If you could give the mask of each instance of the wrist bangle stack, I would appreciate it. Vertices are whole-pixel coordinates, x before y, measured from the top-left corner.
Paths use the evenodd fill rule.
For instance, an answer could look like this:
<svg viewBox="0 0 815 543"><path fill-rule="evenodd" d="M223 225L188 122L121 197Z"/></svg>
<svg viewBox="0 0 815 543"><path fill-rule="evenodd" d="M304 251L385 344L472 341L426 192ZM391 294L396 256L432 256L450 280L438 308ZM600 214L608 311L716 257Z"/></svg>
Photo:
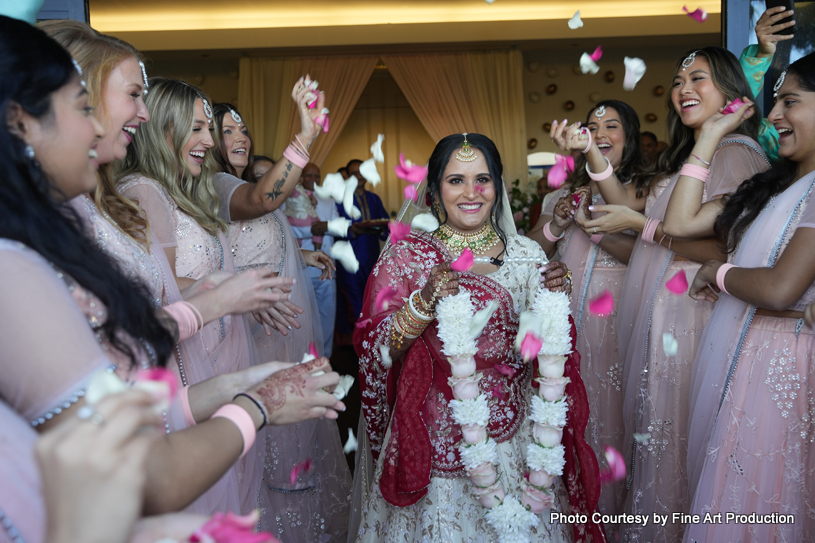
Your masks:
<svg viewBox="0 0 815 543"><path fill-rule="evenodd" d="M543 228L543 233L546 239L551 242L556 242L563 238L565 231L558 237L551 232L550 225L552 221L548 221Z"/></svg>
<svg viewBox="0 0 815 543"><path fill-rule="evenodd" d="M682 166L680 172L680 176L685 176L700 180L705 184L709 179L710 175L710 171L704 167L691 164L686 164Z"/></svg>
<svg viewBox="0 0 815 543"><path fill-rule="evenodd" d="M211 419L218 418L225 418L233 422L240 432L243 439L243 449L240 457L245 456L248 451L252 446L256 437L256 431L253 419L246 410L239 406L234 404L229 404L221 407L212 415Z"/></svg>
<svg viewBox="0 0 815 543"><path fill-rule="evenodd" d="M588 162L586 164L585 169L590 179L594 181L602 181L612 176L613 172L613 168L608 159L606 157L607 164L607 168L602 172L598 173L594 173L589 170Z"/></svg>
<svg viewBox="0 0 815 543"><path fill-rule="evenodd" d="M302 169L308 164L310 155L305 147L300 140L298 135L295 140L291 142L282 155L296 166Z"/></svg>
<svg viewBox="0 0 815 543"><path fill-rule="evenodd" d="M651 244L655 244L654 237L658 227L661 221L650 217L646 218L646 223L641 234L641 239L647 243Z"/></svg>
<svg viewBox="0 0 815 543"><path fill-rule="evenodd" d="M168 305L163 308L176 322L178 326L179 336L179 341L187 340L203 328L203 319L197 308L191 304L185 301L180 301L172 304Z"/></svg>
<svg viewBox="0 0 815 543"><path fill-rule="evenodd" d="M716 276L716 283L721 292L723 292L726 294L730 294L725 287L725 277L728 271L736 266L732 264L726 263L721 265L717 271Z"/></svg>
<svg viewBox="0 0 815 543"><path fill-rule="evenodd" d="M267 425L268 425L268 418L266 410L263 404L252 395L248 392L237 393L233 398L233 401L241 396L245 397L254 403L260 411L263 417L263 422L258 431Z"/></svg>
<svg viewBox="0 0 815 543"><path fill-rule="evenodd" d="M421 296L421 291L417 289L413 292L409 298L408 305L409 310L412 316L423 322L429 322L433 320L433 316L432 311L428 305ZM418 306L422 306L420 310Z"/></svg>

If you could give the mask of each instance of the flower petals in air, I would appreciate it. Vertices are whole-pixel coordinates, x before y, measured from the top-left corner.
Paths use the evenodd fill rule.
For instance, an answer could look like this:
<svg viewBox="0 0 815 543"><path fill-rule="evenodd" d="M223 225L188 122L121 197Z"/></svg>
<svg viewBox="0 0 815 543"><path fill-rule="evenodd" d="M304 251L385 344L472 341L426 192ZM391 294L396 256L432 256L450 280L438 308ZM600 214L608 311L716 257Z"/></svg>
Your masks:
<svg viewBox="0 0 815 543"><path fill-rule="evenodd" d="M589 302L589 310L591 314L602 317L608 316L612 313L614 305L614 299L612 294L607 288L601 295Z"/></svg>
<svg viewBox="0 0 815 543"><path fill-rule="evenodd" d="M670 333L663 333L663 350L665 355L670 357L676 355L678 350L678 343L675 337Z"/></svg>
<svg viewBox="0 0 815 543"><path fill-rule="evenodd" d="M353 386L355 379L353 376L347 375L341 375L339 382L335 388L333 393L337 400L339 401L346 397L351 387Z"/></svg>
<svg viewBox="0 0 815 543"><path fill-rule="evenodd" d="M487 324L498 307L496 300L491 300L485 308L474 313L468 331L468 337L477 338L481 333L486 325Z"/></svg>
<svg viewBox="0 0 815 543"><path fill-rule="evenodd" d="M591 59L595 62L596 62L601 58L603 54L603 50L599 45L591 55L589 55Z"/></svg>
<svg viewBox="0 0 815 543"><path fill-rule="evenodd" d="M623 85L624 90L629 91L633 90L637 84L646 72L646 65L642 59L635 57L624 57L625 75Z"/></svg>
<svg viewBox="0 0 815 543"><path fill-rule="evenodd" d="M625 478L626 474L626 468L625 461L621 453L616 449L608 445L603 445L606 460L609 465L609 469L602 470L600 474L600 480L601 484L621 480Z"/></svg>
<svg viewBox="0 0 815 543"><path fill-rule="evenodd" d="M320 356L319 355L315 344L313 341L309 343L309 354L310 354L316 358Z"/></svg>
<svg viewBox="0 0 815 543"><path fill-rule="evenodd" d="M400 153L399 157L400 161L399 165L395 166L395 172L399 178L415 184L421 183L425 178L427 174L427 167L411 163L410 161L405 159L404 154Z"/></svg>
<svg viewBox="0 0 815 543"><path fill-rule="evenodd" d="M579 63L581 70L583 74L592 73L590 74L595 74L599 71L599 67L595 61L591 57L588 53L583 53L580 59Z"/></svg>
<svg viewBox="0 0 815 543"><path fill-rule="evenodd" d="M341 201L344 210L347 215L353 219L357 219L361 218L361 212L354 204L354 193L358 186L358 181L355 176L351 176L346 180L344 182L344 191Z"/></svg>
<svg viewBox="0 0 815 543"><path fill-rule="evenodd" d="M344 445L343 450L344 454L349 454L358 450L358 443L353 432L351 428L348 428L349 435L348 439Z"/></svg>
<svg viewBox="0 0 815 543"><path fill-rule="evenodd" d="M323 199L332 199L338 203L342 203L345 191L346 179L345 181L340 173L332 173L326 175L322 185L314 185L314 191L317 196Z"/></svg>
<svg viewBox="0 0 815 543"><path fill-rule="evenodd" d="M389 353L389 347L383 344L379 344L379 349L381 360L382 365L386 368L390 368L392 365L392 359Z"/></svg>
<svg viewBox="0 0 815 543"><path fill-rule="evenodd" d="M202 526L189 536L189 541L193 543L280 543L270 532L254 532L259 520L259 511L255 510L246 516L239 516L229 512L225 514L217 512ZM171 539L164 539L161 541L168 541Z"/></svg>
<svg viewBox="0 0 815 543"><path fill-rule="evenodd" d="M387 286L379 291L376 296L375 301L375 306L377 311L384 311L388 309L389 305L394 299L396 297L397 291L393 287Z"/></svg>
<svg viewBox="0 0 815 543"><path fill-rule="evenodd" d="M583 27L583 23L581 19L581 13L579 9L568 22L569 28L573 30Z"/></svg>
<svg viewBox="0 0 815 543"><path fill-rule="evenodd" d="M346 241L337 241L332 246L330 250L331 256L342 264L346 271L350 273L356 273L359 269L359 263L353 251L353 249L350 243Z"/></svg>
<svg viewBox="0 0 815 543"><path fill-rule="evenodd" d="M439 221L430 213L422 213L415 216L411 222L411 227L414 229L421 230L427 232L433 232L439 228Z"/></svg>
<svg viewBox="0 0 815 543"><path fill-rule="evenodd" d="M666 288L673 293L679 295L684 294L688 289L688 283L685 272L684 270L679 270L670 280L666 282Z"/></svg>
<svg viewBox="0 0 815 543"><path fill-rule="evenodd" d="M521 344L521 355L525 362L536 358L539 353L542 346L542 340L530 330L525 336Z"/></svg>
<svg viewBox="0 0 815 543"><path fill-rule="evenodd" d="M384 156L383 152L381 148L385 137L384 134L378 134L377 141L373 143L370 149L373 157L375 161L380 163L384 163Z"/></svg>
<svg viewBox="0 0 815 543"><path fill-rule="evenodd" d="M174 398L179 386L179 380L175 373L162 367L156 367L146 370L142 370L137 373L136 378L137 385L133 388L142 388L137 384L158 383L166 385L169 395L168 400Z"/></svg>
<svg viewBox="0 0 815 543"><path fill-rule="evenodd" d="M404 190L404 195L406 200L412 200L417 203L418 196L418 192L415 185L407 185Z"/></svg>
<svg viewBox="0 0 815 543"><path fill-rule="evenodd" d="M493 366L498 372L505 376L510 377L514 376L515 370L506 364L497 364Z"/></svg>
<svg viewBox="0 0 815 543"><path fill-rule="evenodd" d="M706 21L708 17L707 11L700 7L695 10L696 11L690 12L686 6L683 6L683 11L685 11L688 16L700 23L702 23Z"/></svg>
<svg viewBox="0 0 815 543"><path fill-rule="evenodd" d="M410 231L410 225L397 221L389 221L389 228L391 240L392 243L397 243L409 235Z"/></svg>
<svg viewBox="0 0 815 543"><path fill-rule="evenodd" d="M352 223L352 221L344 217L337 217L327 222L327 230L329 234L342 238L347 237L349 227ZM315 189L317 188L315 185Z"/></svg>
<svg viewBox="0 0 815 543"><path fill-rule="evenodd" d="M465 248L457 259L451 263L451 269L456 272L462 272L469 271L474 264L474 256L472 252L469 248Z"/></svg>
<svg viewBox="0 0 815 543"><path fill-rule="evenodd" d="M735 98L729 105L723 109L722 114L725 115L735 113L739 108L745 104L740 98Z"/></svg>
<svg viewBox="0 0 815 543"><path fill-rule="evenodd" d="M297 480L302 473L310 474L310 473L313 468L313 463L311 458L307 458L307 459L303 461L296 464L292 469L290 477L290 482L293 486Z"/></svg>
<svg viewBox="0 0 815 543"><path fill-rule="evenodd" d="M555 164L550 169L547 176L547 183L552 188L560 188L566 181L570 173L574 172L574 158L571 156L555 154Z"/></svg>
<svg viewBox="0 0 815 543"><path fill-rule="evenodd" d="M369 182L374 186L378 185L381 181L381 178L376 167L375 161L374 157L361 163L359 169L361 175Z"/></svg>

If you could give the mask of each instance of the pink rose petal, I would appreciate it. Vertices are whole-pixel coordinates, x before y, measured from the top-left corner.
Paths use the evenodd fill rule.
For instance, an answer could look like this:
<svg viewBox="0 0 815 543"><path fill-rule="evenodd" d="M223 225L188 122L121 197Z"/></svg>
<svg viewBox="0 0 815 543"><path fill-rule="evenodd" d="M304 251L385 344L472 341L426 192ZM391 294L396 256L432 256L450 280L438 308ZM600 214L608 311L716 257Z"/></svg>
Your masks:
<svg viewBox="0 0 815 543"><path fill-rule="evenodd" d="M493 366L498 372L505 376L510 377L514 376L515 370L506 364L498 364Z"/></svg>
<svg viewBox="0 0 815 543"><path fill-rule="evenodd" d="M193 543L261 543L265 542L280 543L277 539L267 532L253 533L259 517L257 510L247 516L239 516L229 512L225 514L218 512L209 520L189 537L189 541Z"/></svg>
<svg viewBox="0 0 815 543"><path fill-rule="evenodd" d="M395 172L399 178L414 184L419 184L424 180L427 174L427 167L413 164L406 160L403 153L400 153L400 164L395 167Z"/></svg>
<svg viewBox="0 0 815 543"><path fill-rule="evenodd" d="M688 289L688 283L685 272L684 270L679 270L670 280L666 282L666 288L673 293L679 295L684 294Z"/></svg>
<svg viewBox="0 0 815 543"><path fill-rule="evenodd" d="M314 342L310 342L309 345L309 354L315 357L316 358L320 357L319 356L316 346Z"/></svg>
<svg viewBox="0 0 815 543"><path fill-rule="evenodd" d="M596 62L601 58L603 54L603 50L599 45L591 55L589 55L591 59L595 62Z"/></svg>
<svg viewBox="0 0 815 543"><path fill-rule="evenodd" d="M390 221L389 226L390 234L392 243L397 243L409 235L410 231L410 226L411 225L396 221Z"/></svg>
<svg viewBox="0 0 815 543"><path fill-rule="evenodd" d="M735 113L739 108L745 104L740 98L736 98L726 107L724 109L722 113L725 115Z"/></svg>
<svg viewBox="0 0 815 543"><path fill-rule="evenodd" d="M708 13L701 7L692 12L685 6L683 6L683 10L688 14L688 16L700 23L702 23L706 21L708 17Z"/></svg>
<svg viewBox="0 0 815 543"><path fill-rule="evenodd" d="M293 486L302 472L308 474L313 468L312 459L308 458L303 461L298 463L293 467L291 472L290 481Z"/></svg>
<svg viewBox="0 0 815 543"><path fill-rule="evenodd" d="M418 193L415 185L410 185L404 188L404 192L405 198L410 200L417 201L418 197Z"/></svg>
<svg viewBox="0 0 815 543"><path fill-rule="evenodd" d="M530 331L525 336L521 344L521 355L525 362L537 357L542 346L542 340Z"/></svg>
<svg viewBox="0 0 815 543"><path fill-rule="evenodd" d="M614 304L614 299L612 294L607 288L600 296L589 302L589 310L591 314L598 316L605 317L612 313Z"/></svg>
<svg viewBox="0 0 815 543"><path fill-rule="evenodd" d="M394 299L397 293L393 287L387 286L378 292L376 296L375 302L375 306L377 311L384 311L388 309L389 305Z"/></svg>
<svg viewBox="0 0 815 543"><path fill-rule="evenodd" d="M550 168L547 178L548 185L553 188L560 188L566 181L570 173L574 172L574 161L573 157L555 154L555 165Z"/></svg>
<svg viewBox="0 0 815 543"><path fill-rule="evenodd" d="M451 263L451 269L456 272L462 272L469 271L474 264L474 256L472 252L469 248L465 248L457 259Z"/></svg>
<svg viewBox="0 0 815 543"><path fill-rule="evenodd" d="M609 469L602 470L600 474L600 482L603 484L624 479L626 475L626 464L622 454L615 448L607 445L603 445L605 453L605 457L609 465Z"/></svg>
<svg viewBox="0 0 815 543"><path fill-rule="evenodd" d="M157 367L146 370L142 370L137 373L136 381L152 381L165 382L169 387L169 398L173 399L180 385L178 379L174 373L166 368Z"/></svg>
<svg viewBox="0 0 815 543"><path fill-rule="evenodd" d="M503 384L499 383L498 382L490 391L491 395L495 398L502 400L504 399Z"/></svg>
<svg viewBox="0 0 815 543"><path fill-rule="evenodd" d="M362 328L366 326L371 322L372 322L372 319L368 318L357 322L355 324L355 328Z"/></svg>

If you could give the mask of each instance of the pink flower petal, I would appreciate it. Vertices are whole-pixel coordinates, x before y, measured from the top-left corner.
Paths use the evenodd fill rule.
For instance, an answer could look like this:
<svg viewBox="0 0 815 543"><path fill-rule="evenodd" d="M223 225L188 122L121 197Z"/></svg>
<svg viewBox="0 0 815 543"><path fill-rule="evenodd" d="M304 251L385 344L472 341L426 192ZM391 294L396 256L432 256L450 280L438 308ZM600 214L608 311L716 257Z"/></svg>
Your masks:
<svg viewBox="0 0 815 543"><path fill-rule="evenodd" d="M724 109L722 113L725 115L735 113L740 107L744 105L744 103L740 98L736 98L726 107Z"/></svg>
<svg viewBox="0 0 815 543"><path fill-rule="evenodd" d="M607 288L600 296L589 302L589 310L591 314L602 317L608 316L612 313L614 305L614 299L612 294Z"/></svg>
<svg viewBox="0 0 815 543"><path fill-rule="evenodd" d="M418 193L415 185L408 185L404 190L404 194L406 199L411 199L409 200L417 201L418 197Z"/></svg>
<svg viewBox="0 0 815 543"><path fill-rule="evenodd" d="M499 365L494 365L494 368L500 373L505 376L510 377L514 376L515 370L506 364L501 364ZM537 357L537 352L536 355Z"/></svg>
<svg viewBox="0 0 815 543"><path fill-rule="evenodd" d="M542 340L530 331L525 336L521 344L521 355L525 362L537 357L542 346Z"/></svg>
<svg viewBox="0 0 815 543"><path fill-rule="evenodd" d="M599 45L591 55L589 55L591 59L595 62L596 62L601 58L603 54L603 50Z"/></svg>
<svg viewBox="0 0 815 543"><path fill-rule="evenodd" d="M624 479L626 476L626 464L623 455L615 448L607 445L603 445L605 453L605 457L609 465L609 469L603 469L600 474L600 480L601 484L604 484Z"/></svg>
<svg viewBox="0 0 815 543"><path fill-rule="evenodd" d="M312 102L308 103L308 107L309 109L313 109L316 107L318 99L319 98L315 96L314 100Z"/></svg>
<svg viewBox="0 0 815 543"><path fill-rule="evenodd" d="M363 328L373 321L369 318L356 322L355 324L355 328Z"/></svg>
<svg viewBox="0 0 815 543"><path fill-rule="evenodd" d="M280 543L277 539L267 532L254 533L254 529L257 524L259 516L257 510L246 516L239 516L229 512L225 515L218 512L209 520L189 537L189 541L193 543L213 542L218 543L261 543L265 542Z"/></svg>
<svg viewBox="0 0 815 543"><path fill-rule="evenodd" d="M179 386L178 379L174 373L166 368L157 367L146 370L142 370L137 373L136 381L152 381L165 382L169 387L169 397L170 399L174 398Z"/></svg>
<svg viewBox="0 0 815 543"><path fill-rule="evenodd" d="M491 395L496 398L502 401L504 397L503 386L501 383L497 383L490 391Z"/></svg>
<svg viewBox="0 0 815 543"><path fill-rule="evenodd" d="M409 235L410 231L410 225L396 221L390 221L389 226L391 241L393 243L397 243Z"/></svg>
<svg viewBox="0 0 815 543"><path fill-rule="evenodd" d="M403 153L400 153L400 164L395 167L395 172L399 178L414 184L419 184L424 180L427 174L427 169L425 166L408 163L405 158Z"/></svg>
<svg viewBox="0 0 815 543"><path fill-rule="evenodd" d="M555 188L560 188L566 181L570 173L574 172L574 161L573 157L555 154L555 165L548 171L547 181L550 187Z"/></svg>
<svg viewBox="0 0 815 543"><path fill-rule="evenodd" d="M292 485L296 482L300 474L303 473L309 474L313 467L312 459L308 458L303 461L296 464L292 469L290 477L290 481Z"/></svg>
<svg viewBox="0 0 815 543"><path fill-rule="evenodd" d="M582 199L582 198L579 193L575 193L574 195L573 193L573 200L577 206L579 206Z"/></svg>
<svg viewBox="0 0 815 543"><path fill-rule="evenodd" d="M394 299L397 293L393 287L387 286L378 292L376 296L375 302L375 306L377 311L384 311L388 309L389 305Z"/></svg>
<svg viewBox="0 0 815 543"><path fill-rule="evenodd" d="M688 14L688 16L700 23L702 23L706 21L708 17L708 13L703 9L701 7L692 12L685 6L683 6L683 10Z"/></svg>
<svg viewBox="0 0 815 543"><path fill-rule="evenodd" d="M688 283L685 272L684 270L679 270L670 280L666 282L666 288L673 293L679 295L684 294L688 289Z"/></svg>
<svg viewBox="0 0 815 543"><path fill-rule="evenodd" d="M474 256L472 252L469 248L465 248L460 255L455 261L451 263L451 270L458 272L462 272L469 271L474 264Z"/></svg>
<svg viewBox="0 0 815 543"><path fill-rule="evenodd" d="M319 356L317 349L317 348L314 342L310 342L309 345L309 354L315 357L316 358L320 357Z"/></svg>

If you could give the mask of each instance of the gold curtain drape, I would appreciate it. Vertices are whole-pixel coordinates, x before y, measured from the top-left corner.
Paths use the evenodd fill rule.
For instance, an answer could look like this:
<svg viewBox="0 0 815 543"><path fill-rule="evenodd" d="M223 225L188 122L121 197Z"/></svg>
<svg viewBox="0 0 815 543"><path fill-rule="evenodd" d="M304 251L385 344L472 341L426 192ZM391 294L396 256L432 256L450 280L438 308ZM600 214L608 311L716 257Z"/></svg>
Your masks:
<svg viewBox="0 0 815 543"><path fill-rule="evenodd" d="M437 141L450 134L465 132L478 132L490 137L495 143L501 155L504 166L504 178L508 185L516 179L526 180L527 173L526 154L526 128L523 102L522 55L519 50L508 51L438 54L384 55L382 59L431 137Z"/></svg>
<svg viewBox="0 0 815 543"><path fill-rule="evenodd" d="M319 82L320 89L326 92L331 124L329 133L321 135L310 150L311 161L320 165L330 151L348 120L378 61L378 56L344 56L340 57L308 57L277 59L265 59L245 58L240 61L239 94L240 108L253 135L256 153L260 154L267 153L276 159L280 157L299 129L299 117L291 97L292 86L300 76L307 74Z"/></svg>

